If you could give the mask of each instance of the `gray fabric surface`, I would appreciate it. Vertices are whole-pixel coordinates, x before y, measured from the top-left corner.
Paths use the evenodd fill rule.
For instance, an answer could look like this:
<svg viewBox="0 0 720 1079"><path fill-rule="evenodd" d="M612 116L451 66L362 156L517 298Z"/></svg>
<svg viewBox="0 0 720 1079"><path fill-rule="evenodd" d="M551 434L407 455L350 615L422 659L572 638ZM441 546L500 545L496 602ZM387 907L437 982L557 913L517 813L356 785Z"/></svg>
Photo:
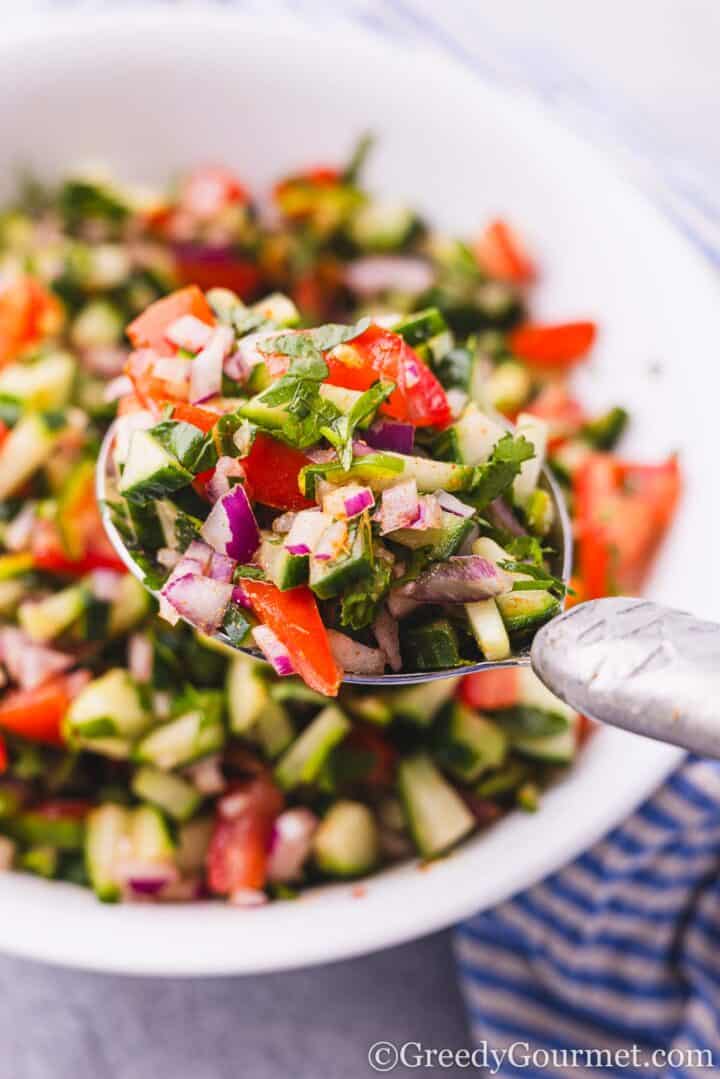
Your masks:
<svg viewBox="0 0 720 1079"><path fill-rule="evenodd" d="M367 1048L378 1040L400 1042L422 1039L427 1045L458 1047L469 1044L447 934L440 934L377 955L308 970L244 978L177 980L83 974L16 959L0 959L0 1079L281 1079L354 1079L372 1074L367 1063Z"/></svg>

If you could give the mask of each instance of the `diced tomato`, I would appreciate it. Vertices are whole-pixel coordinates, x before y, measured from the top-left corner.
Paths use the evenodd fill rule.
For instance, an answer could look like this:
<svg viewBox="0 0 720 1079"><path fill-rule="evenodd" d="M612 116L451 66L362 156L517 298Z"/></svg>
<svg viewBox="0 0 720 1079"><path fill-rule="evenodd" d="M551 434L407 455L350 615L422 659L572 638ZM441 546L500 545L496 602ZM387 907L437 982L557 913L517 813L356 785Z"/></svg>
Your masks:
<svg viewBox="0 0 720 1079"><path fill-rule="evenodd" d="M210 410L186 403L177 403L173 409L173 419L191 424L206 433L210 431L215 425L220 417L218 413L213 412Z"/></svg>
<svg viewBox="0 0 720 1079"><path fill-rule="evenodd" d="M166 341L165 332L171 324L184 315L192 315L209 325L214 325L215 320L211 309L202 291L195 285L189 285L153 303L132 322L126 328L126 334L135 348L151 348L161 355L175 355L175 348Z"/></svg>
<svg viewBox="0 0 720 1079"><path fill-rule="evenodd" d="M58 798L47 800L33 807L32 812L50 819L67 819L82 820L93 809L93 803L85 799Z"/></svg>
<svg viewBox="0 0 720 1079"><path fill-rule="evenodd" d="M250 490L254 499L272 508L295 511L313 506L313 502L305 497L299 490L298 479L300 470L312 462L305 454L258 431L255 436L250 452L242 461Z"/></svg>
<svg viewBox="0 0 720 1079"><path fill-rule="evenodd" d="M459 693L461 700L467 705L480 711L499 709L513 706L518 702L519 688L517 672L514 668L498 668L493 670L471 674L463 678Z"/></svg>
<svg viewBox="0 0 720 1079"><path fill-rule="evenodd" d="M0 420L0 449L10 433L10 427Z"/></svg>
<svg viewBox="0 0 720 1079"><path fill-rule="evenodd" d="M250 201L249 193L232 171L222 166L201 166L190 172L184 179L180 188L179 203L182 209L198 219L212 219L228 207L234 205L247 205Z"/></svg>
<svg viewBox="0 0 720 1079"><path fill-rule="evenodd" d="M528 323L512 331L509 336L510 348L518 357L532 367L550 370L565 370L573 367L585 358L594 343L597 332L595 323L587 321L580 321L571 323L552 325L545 325Z"/></svg>
<svg viewBox="0 0 720 1079"><path fill-rule="evenodd" d="M0 736L0 774L6 771L9 763L6 743L1 734Z"/></svg>
<svg viewBox="0 0 720 1079"><path fill-rule="evenodd" d="M37 280L29 275L21 275L0 286L0 367L16 358L23 351L59 331L63 316L62 307L58 299Z"/></svg>
<svg viewBox="0 0 720 1079"><path fill-rule="evenodd" d="M74 694L76 681L74 675L65 675L50 679L33 690L12 690L6 693L0 701L0 728L33 740L59 745L63 743L61 724Z"/></svg>
<svg viewBox="0 0 720 1079"><path fill-rule="evenodd" d="M326 356L329 370L328 383L354 390L367 390L379 377L394 381L396 388L388 400L381 407L381 411L395 419L408 421L417 426L446 426L452 419L451 410L444 389L430 369L419 358L401 336L373 324L359 336Z"/></svg>
<svg viewBox="0 0 720 1079"><path fill-rule="evenodd" d="M265 773L232 788L221 800L207 857L208 886L215 894L230 895L234 892L246 889L257 890L262 888L266 881L267 857L273 822L284 806L282 794ZM237 805L237 812L232 808L235 801Z"/></svg>
<svg viewBox="0 0 720 1079"><path fill-rule="evenodd" d="M393 746L376 730L365 724L355 724L352 731L347 737L346 744L353 749L370 754L374 760L369 772L363 776L363 782L371 786L390 786L394 783L397 758L397 753Z"/></svg>
<svg viewBox="0 0 720 1079"><path fill-rule="evenodd" d="M126 568L113 549L98 518L97 529L93 534L83 555L76 559L67 556L59 532L54 522L39 520L35 525L31 541L33 563L36 568L61 575L75 578L80 577L96 569L110 569L119 572L126 572Z"/></svg>
<svg viewBox="0 0 720 1079"><path fill-rule="evenodd" d="M569 392L566 386L558 382L550 382L544 386L533 402L522 410L546 421L549 426L549 450L556 449L563 441L576 435L587 420L583 407Z"/></svg>
<svg viewBox="0 0 720 1079"><path fill-rule="evenodd" d="M326 696L336 696L342 679L342 672L332 655L326 630L319 613L315 597L308 587L301 586L283 592L267 582L244 579L243 586L254 612L262 622L270 627L287 649L294 666L307 685Z"/></svg>
<svg viewBox="0 0 720 1079"><path fill-rule="evenodd" d="M526 252L520 239L507 223L501 220L495 220L490 222L475 244L474 249L476 257L482 268L492 277L518 284L530 283L536 277L536 267Z"/></svg>
<svg viewBox="0 0 720 1079"><path fill-rule="evenodd" d="M682 484L678 461L674 456L661 465L641 465L625 462L609 454L594 453L586 459L575 474L573 486L580 573L584 599L591 599L610 594L636 594L642 586L664 534L671 522L680 497Z"/></svg>
<svg viewBox="0 0 720 1079"><path fill-rule="evenodd" d="M155 416L159 416L166 404L185 400L187 395L185 387L182 382L172 382L166 379L157 377L154 372L154 364L158 357L158 351L145 348L136 350L129 355L124 370L133 387L133 396L139 403L141 408L149 410ZM168 343L160 351L174 351Z"/></svg>
<svg viewBox="0 0 720 1079"><path fill-rule="evenodd" d="M251 298L257 293L261 283L261 274L254 262L223 249L215 251L206 247L184 244L174 247L174 261L176 274L180 282L186 284L194 284L204 291L214 288L225 288L231 290L244 300Z"/></svg>

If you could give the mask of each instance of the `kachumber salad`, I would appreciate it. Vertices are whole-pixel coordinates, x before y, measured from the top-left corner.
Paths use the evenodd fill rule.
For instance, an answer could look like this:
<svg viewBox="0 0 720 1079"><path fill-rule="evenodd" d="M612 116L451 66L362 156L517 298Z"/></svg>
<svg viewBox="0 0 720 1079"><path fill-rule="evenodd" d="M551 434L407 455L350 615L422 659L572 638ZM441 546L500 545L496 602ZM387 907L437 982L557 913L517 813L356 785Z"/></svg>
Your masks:
<svg viewBox="0 0 720 1079"><path fill-rule="evenodd" d="M265 200L255 200L226 168L200 168L163 193L138 192L98 177L72 176L51 190L29 183L0 219L0 865L88 885L103 899L187 899L216 894L248 907L326 879L356 877L413 854L435 858L512 806L534 809L543 786L576 752L585 724L523 668L462 676L463 663L506 657L562 606L565 591L553 547L553 503L540 478L546 460L567 495L575 527L577 568L569 601L638 590L676 506L681 486L677 462L631 464L613 451L628 418L620 407L593 418L572 395L568 376L592 350L593 323L539 324L528 317L528 295L537 270L514 231L494 220L469 244L440 234L408 208L377 200L360 185L364 142L346 169L316 168L286 177ZM94 494L94 466L102 436L115 418L113 519L159 602L128 574L104 533ZM440 669L452 676L424 685L378 690L340 684L342 675ZM260 650L270 663L260 664L217 640Z"/></svg>

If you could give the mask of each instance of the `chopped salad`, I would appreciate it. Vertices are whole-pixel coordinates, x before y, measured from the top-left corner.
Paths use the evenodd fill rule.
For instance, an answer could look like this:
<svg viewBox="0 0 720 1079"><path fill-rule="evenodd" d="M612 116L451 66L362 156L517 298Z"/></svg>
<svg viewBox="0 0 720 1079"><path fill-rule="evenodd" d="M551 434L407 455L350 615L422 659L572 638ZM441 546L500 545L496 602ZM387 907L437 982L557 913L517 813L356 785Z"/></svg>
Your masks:
<svg viewBox="0 0 720 1079"><path fill-rule="evenodd" d="M589 321L549 325L531 320L527 302L538 267L508 224L494 220L468 244L441 234L409 208L379 201L360 182L365 141L345 168L316 168L293 174L258 199L225 167L199 168L162 193L134 190L101 176L71 176L52 189L28 181L0 221L0 866L91 886L102 900L191 899L213 895L249 907L323 880L357 877L411 855L435 858L515 805L532 810L545 783L574 757L586 724L521 668L462 676L463 662L507 655L564 601L553 546L552 501L538 476L545 458L568 497L575 526L577 572L568 601L639 589L681 493L677 460L650 466L627 461L614 451L628 418L621 408L593 417L571 393L571 371L590 354L597 328ZM116 493L110 512L160 601L127 572L106 537L94 495L94 469L101 438L114 419ZM426 685L376 691L340 684L342 671L374 674L396 670L452 669L452 676ZM264 666L222 643L257 647L270 661Z"/></svg>

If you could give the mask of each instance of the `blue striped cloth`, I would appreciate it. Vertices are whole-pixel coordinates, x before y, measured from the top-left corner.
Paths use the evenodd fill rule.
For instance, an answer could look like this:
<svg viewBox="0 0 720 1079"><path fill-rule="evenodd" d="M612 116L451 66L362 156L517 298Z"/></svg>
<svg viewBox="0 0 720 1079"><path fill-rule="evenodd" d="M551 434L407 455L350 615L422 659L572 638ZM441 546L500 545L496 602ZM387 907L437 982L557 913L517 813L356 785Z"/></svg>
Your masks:
<svg viewBox="0 0 720 1079"><path fill-rule="evenodd" d="M704 1077L720 1074L720 764L690 757L657 794L599 844L553 876L493 910L473 918L457 930L455 944L474 1041L501 1052L518 1041L540 1050L595 1049L622 1050L635 1043L639 1048L638 1066L612 1067L604 1074L627 1076ZM589 1076L598 1072L580 1063L571 1070L544 1065L546 1057L540 1053L540 1066L521 1067L505 1060L495 1072L499 1077ZM687 1050L711 1052L714 1068L695 1053L695 1067Z"/></svg>

